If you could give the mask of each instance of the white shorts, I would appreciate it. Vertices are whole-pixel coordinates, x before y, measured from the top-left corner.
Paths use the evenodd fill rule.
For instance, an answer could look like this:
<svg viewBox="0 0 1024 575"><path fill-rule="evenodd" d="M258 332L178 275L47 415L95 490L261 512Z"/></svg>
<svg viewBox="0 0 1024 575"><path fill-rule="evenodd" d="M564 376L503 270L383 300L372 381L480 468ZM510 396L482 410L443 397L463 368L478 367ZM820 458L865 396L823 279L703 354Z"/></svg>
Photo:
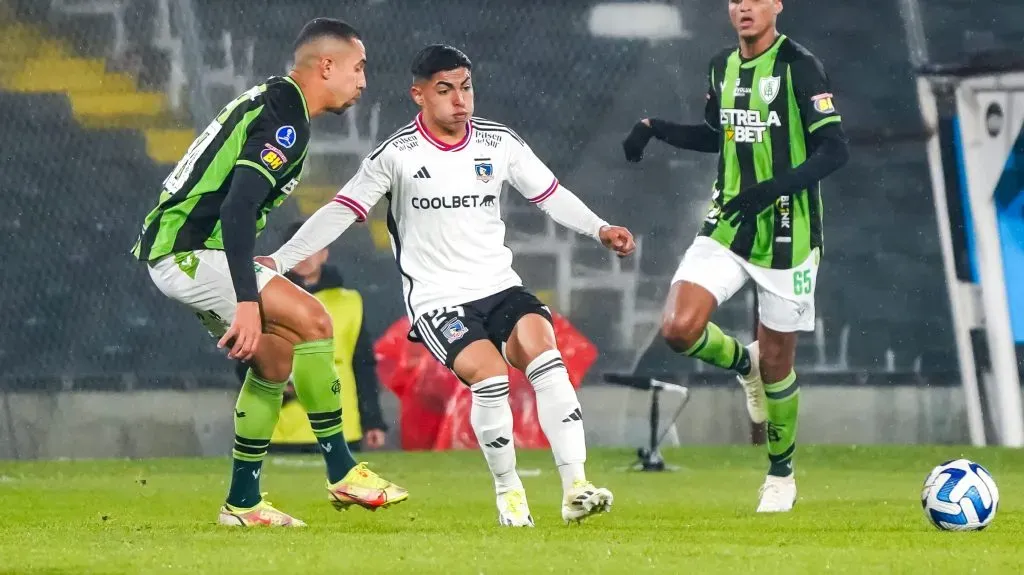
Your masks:
<svg viewBox="0 0 1024 575"><path fill-rule="evenodd" d="M224 334L234 319L237 302L225 252L218 250L197 250L168 255L149 267L150 277L159 290L168 297L184 304L193 310L196 315L213 337L218 338ZM258 288L261 292L269 281L280 274L273 270L254 262Z"/></svg>
<svg viewBox="0 0 1024 575"><path fill-rule="evenodd" d="M800 265L791 269L770 269L751 264L711 238L699 235L687 250L672 280L672 284L682 281L692 282L708 290L721 305L743 287L748 279L752 279L757 287L760 322L769 329L784 333L815 330L815 317L814 294L820 255L817 249Z"/></svg>

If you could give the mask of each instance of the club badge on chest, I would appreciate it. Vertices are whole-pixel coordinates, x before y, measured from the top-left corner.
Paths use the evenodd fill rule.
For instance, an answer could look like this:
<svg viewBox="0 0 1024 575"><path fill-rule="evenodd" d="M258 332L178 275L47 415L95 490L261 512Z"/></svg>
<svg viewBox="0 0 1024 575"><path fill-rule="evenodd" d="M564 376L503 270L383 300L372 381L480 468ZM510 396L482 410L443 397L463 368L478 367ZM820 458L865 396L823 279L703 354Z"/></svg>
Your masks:
<svg viewBox="0 0 1024 575"><path fill-rule="evenodd" d="M486 183L490 182L493 178L493 166L489 158L479 158L475 160L475 171L477 180Z"/></svg>

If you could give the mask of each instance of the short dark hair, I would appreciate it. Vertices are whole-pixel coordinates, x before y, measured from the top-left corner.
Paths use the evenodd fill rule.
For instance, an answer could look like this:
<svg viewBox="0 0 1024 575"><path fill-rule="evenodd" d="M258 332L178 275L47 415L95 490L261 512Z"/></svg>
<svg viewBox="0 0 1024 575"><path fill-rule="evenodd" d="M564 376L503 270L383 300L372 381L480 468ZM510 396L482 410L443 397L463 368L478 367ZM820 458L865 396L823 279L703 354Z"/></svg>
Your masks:
<svg viewBox="0 0 1024 575"><path fill-rule="evenodd" d="M435 44L424 48L414 57L411 67L411 72L415 79L420 80L428 79L438 72L454 70L462 67L472 71L472 63L468 56L460 50L449 45Z"/></svg>
<svg viewBox="0 0 1024 575"><path fill-rule="evenodd" d="M347 23L339 19L319 17L321 18L315 18L307 23L298 34L294 44L294 49L297 50L303 46L318 39L325 37L331 37L345 40L360 39L360 35L356 29Z"/></svg>

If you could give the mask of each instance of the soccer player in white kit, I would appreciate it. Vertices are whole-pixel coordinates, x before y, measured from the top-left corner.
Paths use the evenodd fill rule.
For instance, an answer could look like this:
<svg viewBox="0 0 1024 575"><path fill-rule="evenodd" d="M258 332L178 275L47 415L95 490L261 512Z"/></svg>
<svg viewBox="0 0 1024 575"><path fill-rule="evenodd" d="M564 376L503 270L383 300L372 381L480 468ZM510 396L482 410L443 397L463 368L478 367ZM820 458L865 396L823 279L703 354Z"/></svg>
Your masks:
<svg viewBox="0 0 1024 575"><path fill-rule="evenodd" d="M423 49L413 60L411 96L421 109L414 121L397 131L365 158L358 171L330 203L318 210L291 239L265 262L283 272L336 239L352 223L366 219L368 211L384 196L389 202L388 222L394 254L402 277L406 308L413 327L409 338L422 342L437 359L453 371L472 391L471 424L494 479L501 526L533 526L525 492L517 472L509 394L508 364L524 372L535 390L539 421L552 449L563 487L562 520L577 521L611 508L614 496L608 489L596 487L584 474L586 450L580 405L557 347L548 309L524 287L512 266L513 253L504 245L505 226L501 218L498 197L507 182L561 225L596 239L622 257L636 249L629 230L606 223L563 186L516 133L500 124L475 117L470 58L454 47L433 44Z"/></svg>

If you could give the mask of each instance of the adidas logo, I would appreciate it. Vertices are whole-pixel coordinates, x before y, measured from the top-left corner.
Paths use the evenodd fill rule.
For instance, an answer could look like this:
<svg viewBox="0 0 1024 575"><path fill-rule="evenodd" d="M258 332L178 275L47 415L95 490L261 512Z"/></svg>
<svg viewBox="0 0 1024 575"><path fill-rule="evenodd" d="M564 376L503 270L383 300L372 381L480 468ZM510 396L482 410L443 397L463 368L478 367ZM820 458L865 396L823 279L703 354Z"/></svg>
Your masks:
<svg viewBox="0 0 1024 575"><path fill-rule="evenodd" d="M415 179L427 179L432 178L424 165L416 173L413 177Z"/></svg>
<svg viewBox="0 0 1024 575"><path fill-rule="evenodd" d="M510 440L504 437L500 437L492 442L485 444L488 448L489 447L496 449L502 448L510 443Z"/></svg>
<svg viewBox="0 0 1024 575"><path fill-rule="evenodd" d="M564 423L570 423L574 421L581 421L582 419L581 408L576 408L573 412L569 414L566 418L561 421Z"/></svg>

